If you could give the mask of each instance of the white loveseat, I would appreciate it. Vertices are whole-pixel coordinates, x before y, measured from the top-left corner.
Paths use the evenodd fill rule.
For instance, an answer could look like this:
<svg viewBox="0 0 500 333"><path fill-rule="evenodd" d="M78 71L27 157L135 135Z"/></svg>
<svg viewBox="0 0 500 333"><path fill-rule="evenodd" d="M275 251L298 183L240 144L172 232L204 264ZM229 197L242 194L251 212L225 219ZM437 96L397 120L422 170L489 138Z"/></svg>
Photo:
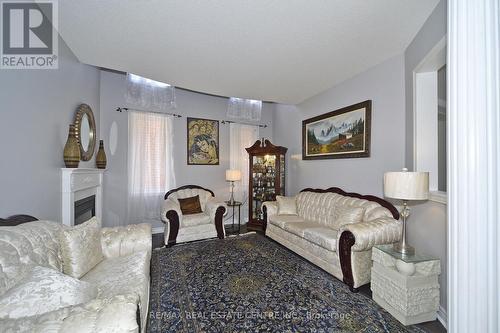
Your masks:
<svg viewBox="0 0 500 333"><path fill-rule="evenodd" d="M0 319L0 331L5 332L74 332L132 332L145 331L146 326L149 300L151 241L151 227L148 223L122 227L101 229L101 243L104 259L87 273L81 277L79 281L85 281L97 287L97 297L87 303L70 306L35 316L13 319ZM13 226L3 226L0 222L0 300L7 291L23 281L23 279L33 267L39 266L62 272L63 266L60 239L60 230L66 227L59 223L48 221L36 221ZM29 304L29 296L25 301Z"/></svg>
<svg viewBox="0 0 500 333"><path fill-rule="evenodd" d="M170 191L165 195L165 200L162 209L161 216L162 220L165 224L165 229L164 233L165 245L170 246L179 243L217 237L222 240L225 236L225 231L223 219L227 212L227 207L226 203L217 199L212 191L196 185L186 185ZM178 199L190 198L198 195L202 212L197 214L183 215Z"/></svg>
<svg viewBox="0 0 500 333"><path fill-rule="evenodd" d="M374 245L394 243L400 240L402 224L398 222L399 213L391 203L374 196L365 196L353 193L347 193L338 188L330 188L326 190L306 189L297 195L295 199L297 215L278 215L278 206L276 202L264 202L263 209L265 224L265 234L323 269L346 283L352 291L357 291L357 288L370 282L371 250ZM360 216L360 220L356 223L346 224L342 214L348 214L353 207Z"/></svg>

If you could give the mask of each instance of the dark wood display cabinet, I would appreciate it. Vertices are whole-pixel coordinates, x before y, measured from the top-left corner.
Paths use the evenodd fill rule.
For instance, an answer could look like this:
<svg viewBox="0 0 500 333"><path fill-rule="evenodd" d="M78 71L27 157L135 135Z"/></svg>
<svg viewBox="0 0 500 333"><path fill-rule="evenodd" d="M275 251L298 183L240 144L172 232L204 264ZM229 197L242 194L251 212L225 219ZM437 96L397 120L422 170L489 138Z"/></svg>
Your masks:
<svg viewBox="0 0 500 333"><path fill-rule="evenodd" d="M257 230L263 230L263 216L261 208L264 201L274 201L277 195L285 195L285 156L288 148L273 145L268 139L258 140L250 147L246 149L249 155L249 216L248 229Z"/></svg>

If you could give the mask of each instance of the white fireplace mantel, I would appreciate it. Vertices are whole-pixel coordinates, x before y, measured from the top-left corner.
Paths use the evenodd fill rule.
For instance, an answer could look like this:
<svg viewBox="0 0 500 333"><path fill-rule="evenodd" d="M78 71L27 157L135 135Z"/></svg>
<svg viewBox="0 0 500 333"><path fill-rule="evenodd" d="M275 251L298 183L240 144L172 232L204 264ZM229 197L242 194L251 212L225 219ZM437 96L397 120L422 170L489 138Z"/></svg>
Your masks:
<svg viewBox="0 0 500 333"><path fill-rule="evenodd" d="M87 168L61 168L62 182L62 223L69 226L74 226L74 210L76 201L95 195L95 216L102 220L102 194L103 174L105 170L101 169Z"/></svg>

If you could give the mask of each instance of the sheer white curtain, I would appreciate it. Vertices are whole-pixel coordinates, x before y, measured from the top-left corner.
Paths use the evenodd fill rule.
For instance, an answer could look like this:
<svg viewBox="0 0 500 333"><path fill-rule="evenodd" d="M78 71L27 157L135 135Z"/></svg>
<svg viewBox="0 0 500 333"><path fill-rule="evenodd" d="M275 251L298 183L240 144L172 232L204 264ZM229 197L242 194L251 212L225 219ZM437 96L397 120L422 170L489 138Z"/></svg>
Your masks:
<svg viewBox="0 0 500 333"><path fill-rule="evenodd" d="M173 164L173 139L172 118L166 115L142 112L128 112L129 129L128 156L128 223L138 223L147 222L161 226L160 213L163 197L167 191L175 186L175 180Z"/></svg>
<svg viewBox="0 0 500 333"><path fill-rule="evenodd" d="M227 116L231 118L241 120L256 121L260 121L261 117L262 105L262 101L258 100L254 100L231 97L228 101Z"/></svg>
<svg viewBox="0 0 500 333"><path fill-rule="evenodd" d="M249 163L248 154L245 148L252 146L259 137L259 127L233 123L230 123L230 168L240 170L242 175L242 180L238 182L235 182L235 200L243 202L244 204L241 208L242 224L248 220L248 197L249 175Z"/></svg>
<svg viewBox="0 0 500 333"><path fill-rule="evenodd" d="M125 99L128 105L139 107L146 109L165 110L176 107L175 94L175 87L162 82L156 81L129 73L127 74Z"/></svg>

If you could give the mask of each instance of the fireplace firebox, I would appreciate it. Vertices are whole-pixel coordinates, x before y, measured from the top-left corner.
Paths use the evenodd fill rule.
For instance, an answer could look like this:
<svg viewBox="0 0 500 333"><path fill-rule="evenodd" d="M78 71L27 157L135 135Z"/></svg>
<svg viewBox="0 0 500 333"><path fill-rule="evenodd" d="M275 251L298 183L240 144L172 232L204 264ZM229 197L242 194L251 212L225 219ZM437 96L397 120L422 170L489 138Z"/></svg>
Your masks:
<svg viewBox="0 0 500 333"><path fill-rule="evenodd" d="M77 225L82 223L88 220L96 215L95 198L97 196L93 195L74 202L74 224Z"/></svg>

